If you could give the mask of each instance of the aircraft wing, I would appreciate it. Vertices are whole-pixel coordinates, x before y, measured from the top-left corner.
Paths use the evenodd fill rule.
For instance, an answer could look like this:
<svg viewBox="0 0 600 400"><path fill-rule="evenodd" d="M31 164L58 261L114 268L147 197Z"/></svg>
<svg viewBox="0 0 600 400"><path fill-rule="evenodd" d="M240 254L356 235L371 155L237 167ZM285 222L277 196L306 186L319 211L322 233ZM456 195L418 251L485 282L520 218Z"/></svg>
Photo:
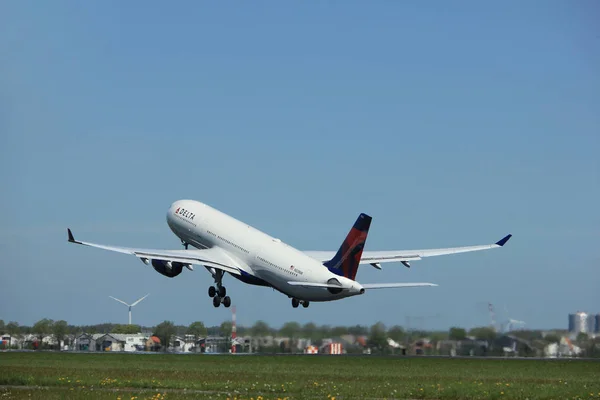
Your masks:
<svg viewBox="0 0 600 400"><path fill-rule="evenodd" d="M363 251L360 264L370 264L379 269L379 263L394 262L401 262L408 267L410 266L409 262L427 257L454 254L492 249L501 247L513 236L510 234L493 244L435 249L411 250L375 251ZM335 255L336 251L305 251L304 253L322 262L330 261Z"/></svg>
<svg viewBox="0 0 600 400"><path fill-rule="evenodd" d="M73 243L136 256L143 260L161 260L193 265L200 265L217 269L236 275L241 275L241 269L236 264L234 260L223 250L217 247L213 248L198 250L199 249L187 250L162 250L150 249L130 248L104 245L79 241L75 240L73 235L70 229L68 229L68 241Z"/></svg>

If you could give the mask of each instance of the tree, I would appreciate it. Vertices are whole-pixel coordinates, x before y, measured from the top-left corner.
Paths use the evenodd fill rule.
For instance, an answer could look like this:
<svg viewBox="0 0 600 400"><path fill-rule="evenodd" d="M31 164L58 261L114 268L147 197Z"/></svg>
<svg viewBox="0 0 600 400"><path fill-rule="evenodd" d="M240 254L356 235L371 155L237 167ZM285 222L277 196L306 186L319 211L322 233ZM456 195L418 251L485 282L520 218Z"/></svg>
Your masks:
<svg viewBox="0 0 600 400"><path fill-rule="evenodd" d="M333 328L332 327L331 335L335 337L339 337L345 335L347 335L349 332L347 327L343 326L337 326Z"/></svg>
<svg viewBox="0 0 600 400"><path fill-rule="evenodd" d="M586 343L588 339L588 334L584 332L579 332L576 338L576 342L580 344Z"/></svg>
<svg viewBox="0 0 600 400"><path fill-rule="evenodd" d="M596 358L600 357L600 336L596 336L594 339L590 339L588 342L589 347L587 356L590 357Z"/></svg>
<svg viewBox="0 0 600 400"><path fill-rule="evenodd" d="M138 325L130 324L132 325L126 324L119 324L114 327L111 331L112 333L119 334L135 334L141 332L141 327Z"/></svg>
<svg viewBox="0 0 600 400"><path fill-rule="evenodd" d="M496 333L494 329L493 329L489 327L486 326L482 327L478 327L472 328L469 332L469 336L475 337L476 339L481 340L485 340L490 342L494 341L496 337Z"/></svg>
<svg viewBox="0 0 600 400"><path fill-rule="evenodd" d="M550 333L544 336L544 340L550 343L559 343L560 341L561 340L559 335L555 333Z"/></svg>
<svg viewBox="0 0 600 400"><path fill-rule="evenodd" d="M428 338L429 337L431 341L436 342L436 343L441 341L444 340L448 339L448 332L444 331L433 331L428 334Z"/></svg>
<svg viewBox="0 0 600 400"><path fill-rule="evenodd" d="M61 342L64 339L68 332L68 326L67 322L63 320L60 320L55 322L52 326L52 331L55 338L57 342L58 348L60 350L62 350L61 346Z"/></svg>
<svg viewBox="0 0 600 400"><path fill-rule="evenodd" d="M175 325L175 335L182 337L186 334L188 330L188 326L180 325Z"/></svg>
<svg viewBox="0 0 600 400"><path fill-rule="evenodd" d="M158 337L160 339L163 350L167 351L171 341L172 336L174 335L176 330L173 322L169 321L164 321L158 325L154 329L153 335Z"/></svg>
<svg viewBox="0 0 600 400"><path fill-rule="evenodd" d="M261 320L259 320L252 326L251 331L251 335L254 337L262 337L267 336L271 333L271 329L267 323Z"/></svg>
<svg viewBox="0 0 600 400"><path fill-rule="evenodd" d="M237 325L236 328L237 334L240 336L246 336L251 334L251 328L247 327L243 325Z"/></svg>
<svg viewBox="0 0 600 400"><path fill-rule="evenodd" d="M466 330L462 328L456 327L451 327L449 331L449 339L454 340L464 340L466 337Z"/></svg>
<svg viewBox="0 0 600 400"><path fill-rule="evenodd" d="M531 341L543 339L543 336L541 331L533 330L517 330L519 331L515 331L511 332L511 334L522 339L529 341Z"/></svg>
<svg viewBox="0 0 600 400"><path fill-rule="evenodd" d="M81 328L78 326L73 325L69 325L68 328L68 332L70 335L74 335L74 336L81 332Z"/></svg>
<svg viewBox="0 0 600 400"><path fill-rule="evenodd" d="M402 327L397 325L396 325L391 328L390 328L388 332L388 336L393 340L398 343L402 342L406 337L406 333Z"/></svg>
<svg viewBox="0 0 600 400"><path fill-rule="evenodd" d="M2 320L0 320L0 335L2 335L6 333L6 329L5 322ZM2 341L0 341L0 344L4 349L4 345ZM10 346L10 339L9 341L9 348Z"/></svg>
<svg viewBox="0 0 600 400"><path fill-rule="evenodd" d="M304 324L301 329L301 333L303 337L312 340L316 340L318 336L317 331L317 327L315 323L310 322L305 324Z"/></svg>
<svg viewBox="0 0 600 400"><path fill-rule="evenodd" d="M299 323L295 322L286 322L279 331L279 334L284 337L288 337L292 339L298 336L301 330Z"/></svg>
<svg viewBox="0 0 600 400"><path fill-rule="evenodd" d="M194 337L194 341L198 340L201 337L206 337L207 333L207 330L202 321L197 321L190 324L190 325L187 329L187 334L195 336Z"/></svg>
<svg viewBox="0 0 600 400"><path fill-rule="evenodd" d="M378 322L371 326L368 339L368 343L369 347L376 349L382 352L388 347L387 339L387 335L385 326L382 322Z"/></svg>
<svg viewBox="0 0 600 400"><path fill-rule="evenodd" d="M6 325L6 329L10 337L9 344L9 348L12 344L12 341L13 337L21 336L20 335L20 328L18 323L13 321L11 321Z"/></svg>
<svg viewBox="0 0 600 400"><path fill-rule="evenodd" d="M38 349L41 349L44 335L48 334L52 331L53 320L45 318L35 323L31 331L37 336L38 340Z"/></svg>
<svg viewBox="0 0 600 400"><path fill-rule="evenodd" d="M295 339L301 335L301 327L299 323L295 322L286 322L279 331L279 334L284 337L289 337L289 347L292 352L297 348L297 342ZM281 350L284 351L284 342L281 342L282 347Z"/></svg>
<svg viewBox="0 0 600 400"><path fill-rule="evenodd" d="M348 333L352 335L359 336L363 336L368 335L369 331L368 327L360 325L356 325L348 328Z"/></svg>
<svg viewBox="0 0 600 400"><path fill-rule="evenodd" d="M225 350L230 349L231 347L232 326L232 322L230 321L225 321L221 323L219 327L219 331L220 335L225 337Z"/></svg>
<svg viewBox="0 0 600 400"><path fill-rule="evenodd" d="M327 325L323 325L319 327L318 326L317 333L319 339L328 338L331 336L331 327Z"/></svg>
<svg viewBox="0 0 600 400"><path fill-rule="evenodd" d="M85 332L91 335L98 333L98 330L96 326L91 326L86 329L85 328Z"/></svg>
<svg viewBox="0 0 600 400"><path fill-rule="evenodd" d="M30 326L19 326L20 334L23 335L29 335L33 333L32 327Z"/></svg>
<svg viewBox="0 0 600 400"><path fill-rule="evenodd" d="M219 329L222 336L229 337L227 338L231 337L232 329L232 322L230 321L225 321L220 325L220 329Z"/></svg>

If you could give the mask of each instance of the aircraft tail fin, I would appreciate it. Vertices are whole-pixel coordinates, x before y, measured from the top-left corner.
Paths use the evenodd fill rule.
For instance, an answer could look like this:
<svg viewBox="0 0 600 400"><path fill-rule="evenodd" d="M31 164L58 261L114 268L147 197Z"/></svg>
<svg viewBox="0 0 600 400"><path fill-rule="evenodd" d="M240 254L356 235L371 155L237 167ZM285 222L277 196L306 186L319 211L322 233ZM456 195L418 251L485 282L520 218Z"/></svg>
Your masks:
<svg viewBox="0 0 600 400"><path fill-rule="evenodd" d="M324 262L324 265L332 272L338 275L354 280L356 275L366 241L372 218L364 213L361 213L335 255L331 260Z"/></svg>

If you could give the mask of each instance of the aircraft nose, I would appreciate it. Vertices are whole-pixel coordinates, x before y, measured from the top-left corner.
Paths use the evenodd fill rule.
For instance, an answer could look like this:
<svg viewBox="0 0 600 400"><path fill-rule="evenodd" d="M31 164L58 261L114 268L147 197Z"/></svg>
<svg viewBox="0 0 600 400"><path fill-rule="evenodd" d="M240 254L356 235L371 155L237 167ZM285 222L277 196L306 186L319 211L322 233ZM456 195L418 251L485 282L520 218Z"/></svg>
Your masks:
<svg viewBox="0 0 600 400"><path fill-rule="evenodd" d="M180 206L180 201L176 201L174 202L173 202L167 211L167 218L168 222L170 220L172 216Z"/></svg>
<svg viewBox="0 0 600 400"><path fill-rule="evenodd" d="M172 203L169 209L170 212L174 212L177 208L181 207L181 200L177 200Z"/></svg>

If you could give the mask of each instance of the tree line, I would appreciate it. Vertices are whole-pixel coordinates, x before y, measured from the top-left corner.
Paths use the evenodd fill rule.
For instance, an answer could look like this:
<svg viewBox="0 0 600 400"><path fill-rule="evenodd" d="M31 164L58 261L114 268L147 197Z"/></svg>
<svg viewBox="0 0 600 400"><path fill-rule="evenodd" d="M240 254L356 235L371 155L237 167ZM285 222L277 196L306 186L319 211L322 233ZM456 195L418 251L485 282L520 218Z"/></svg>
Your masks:
<svg viewBox="0 0 600 400"><path fill-rule="evenodd" d="M93 334L100 333L151 333L165 329L169 330L173 335L182 336L191 334L197 337L214 336L231 336L232 324L229 320L215 326L205 326L202 321L195 321L188 326L175 324L171 321L166 321L156 326L148 326L106 323L90 325L72 325L63 320L56 321L46 318L36 322L32 326L22 325L14 321L7 324L0 319L0 333L6 333L16 337L31 334L41 337L50 334L62 339L68 335L77 335L83 333ZM250 336L257 337L276 336L294 338L305 338L317 342L326 338L339 337L344 335L365 336L377 336L384 331L388 337L400 342L409 336L402 326L396 325L388 329L380 322L369 327L363 325L343 326L318 325L311 322L302 325L296 322L286 322L279 328L272 327L260 319L251 326L236 326L237 336ZM420 333L412 331L413 336Z"/></svg>
<svg viewBox="0 0 600 400"><path fill-rule="evenodd" d="M493 343L501 334L490 327L476 327L469 330L459 327L452 327L447 331L406 330L400 325L394 325L388 328L381 322L368 326L363 325L343 326L318 325L311 322L304 324L293 322L286 322L279 328L272 327L260 319L251 326L236 326L237 337L257 337L285 337L293 340L308 339L317 346L321 345L324 339L341 337L347 335L366 338L365 345L375 351L385 352L389 349L388 338L402 345L407 345L422 338L427 338L429 342L437 343L444 340L459 341L469 338ZM230 338L232 331L232 322L226 321L217 326L205 326L202 321L196 321L187 326L175 324L171 321L165 321L155 326L146 326L106 323L91 325L71 325L63 320L56 321L46 318L36 322L33 326L23 326L13 321L6 324L0 319L0 334L8 334L12 337L22 337L30 334L35 336L41 345L43 336L50 335L59 343L67 339L69 335L116 333L131 334L140 332L158 337L162 343L169 343L174 336L184 337L189 334L195 339L203 338L207 336L219 336ZM558 331L544 335L540 330L517 330L509 333L528 342L541 344L558 343L562 334L566 334L566 331ZM581 334L577 337L576 342L597 352L600 345L600 338L591 339L585 334Z"/></svg>

